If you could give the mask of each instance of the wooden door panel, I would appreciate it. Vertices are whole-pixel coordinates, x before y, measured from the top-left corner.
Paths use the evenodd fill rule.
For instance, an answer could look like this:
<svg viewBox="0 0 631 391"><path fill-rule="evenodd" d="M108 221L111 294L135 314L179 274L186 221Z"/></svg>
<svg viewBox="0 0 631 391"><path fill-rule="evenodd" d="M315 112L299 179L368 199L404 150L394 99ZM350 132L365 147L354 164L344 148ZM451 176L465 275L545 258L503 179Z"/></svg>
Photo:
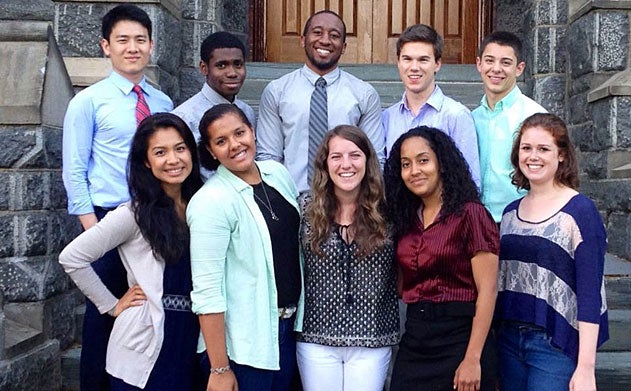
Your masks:
<svg viewBox="0 0 631 391"><path fill-rule="evenodd" d="M475 50L479 39L478 16L479 0L374 0L375 13L383 16L374 18L373 29L375 40L373 47L373 63L396 63L396 42L401 32L410 25L421 23L430 25L434 28L443 36L445 43L443 54L443 63L475 63Z"/></svg>
<svg viewBox="0 0 631 391"><path fill-rule="evenodd" d="M313 12L323 9L329 9L339 14L347 25L347 49L340 61L344 63L396 63L396 41L400 33L408 26L418 23L430 24L444 37L445 45L443 56L443 63L474 63L477 45L481 35L482 22L485 27L488 21L482 21L480 17L483 0L298 0L266 0L266 33L265 60L272 62L304 62L304 49L300 47L300 37L305 22Z"/></svg>

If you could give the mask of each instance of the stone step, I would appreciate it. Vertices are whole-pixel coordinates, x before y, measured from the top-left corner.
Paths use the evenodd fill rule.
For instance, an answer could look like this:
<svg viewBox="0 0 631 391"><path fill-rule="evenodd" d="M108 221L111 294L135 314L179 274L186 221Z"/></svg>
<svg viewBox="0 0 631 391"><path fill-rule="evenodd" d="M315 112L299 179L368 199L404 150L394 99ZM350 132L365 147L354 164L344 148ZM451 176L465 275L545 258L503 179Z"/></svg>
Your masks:
<svg viewBox="0 0 631 391"><path fill-rule="evenodd" d="M605 259L605 265L604 269L605 275L605 281L607 300L607 304L609 309L631 310L631 262L608 253Z"/></svg>
<svg viewBox="0 0 631 391"><path fill-rule="evenodd" d="M462 103L471 109L477 107L483 92L483 85L474 65L443 65L436 77L437 82L445 94ZM340 66L346 71L365 81L370 82L380 95L382 106L387 107L399 101L404 90L396 66L387 64L359 65L353 63ZM302 66L302 64L260 63L247 63L248 74L244 85L239 94L239 98L245 101L257 110L262 92L266 85L271 81Z"/></svg>
<svg viewBox="0 0 631 391"><path fill-rule="evenodd" d="M79 367L81 351L81 346L75 346L61 353L61 364L62 386L62 391L79 391Z"/></svg>
<svg viewBox="0 0 631 391"><path fill-rule="evenodd" d="M14 357L24 353L32 349L45 341L45 337L41 331L24 324L8 318L4 318L4 345L5 349L4 354L5 358Z"/></svg>
<svg viewBox="0 0 631 391"><path fill-rule="evenodd" d="M631 330L631 310L614 310L608 310L609 326L610 339L598 350L605 352L606 351L631 351L631 333L628 331Z"/></svg>
<svg viewBox="0 0 631 391"><path fill-rule="evenodd" d="M598 390L609 391L631 391L631 352L598 352L597 357L596 370L597 386Z"/></svg>

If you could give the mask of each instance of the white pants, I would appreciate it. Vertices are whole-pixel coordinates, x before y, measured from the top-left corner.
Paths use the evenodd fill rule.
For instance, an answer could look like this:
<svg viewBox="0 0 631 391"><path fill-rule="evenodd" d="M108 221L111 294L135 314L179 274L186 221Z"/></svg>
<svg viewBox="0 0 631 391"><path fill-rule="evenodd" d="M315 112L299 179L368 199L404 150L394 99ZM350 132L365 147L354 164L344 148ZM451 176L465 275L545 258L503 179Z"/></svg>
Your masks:
<svg viewBox="0 0 631 391"><path fill-rule="evenodd" d="M297 342L297 360L304 391L382 391L383 389L392 352L391 347L374 348L358 347L334 347L302 342Z"/></svg>

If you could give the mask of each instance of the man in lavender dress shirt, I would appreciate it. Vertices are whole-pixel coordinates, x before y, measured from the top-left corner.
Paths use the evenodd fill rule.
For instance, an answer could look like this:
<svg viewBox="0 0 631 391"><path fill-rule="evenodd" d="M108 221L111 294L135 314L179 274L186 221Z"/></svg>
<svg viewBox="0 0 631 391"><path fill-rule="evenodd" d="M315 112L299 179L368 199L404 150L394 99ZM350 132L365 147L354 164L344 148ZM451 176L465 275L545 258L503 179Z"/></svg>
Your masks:
<svg viewBox="0 0 631 391"><path fill-rule="evenodd" d="M388 155L396 140L404 133L410 129L422 125L434 127L442 130L452 138L467 162L476 185L480 186L479 162L477 138L475 127L470 111L462 104L444 95L441 89L436 85L435 76L440 69L443 46L443 38L431 27L420 23L409 27L401 34L397 42L397 64L400 76L405 88L401 101L391 106L382 113L382 123L385 137L386 151Z"/></svg>

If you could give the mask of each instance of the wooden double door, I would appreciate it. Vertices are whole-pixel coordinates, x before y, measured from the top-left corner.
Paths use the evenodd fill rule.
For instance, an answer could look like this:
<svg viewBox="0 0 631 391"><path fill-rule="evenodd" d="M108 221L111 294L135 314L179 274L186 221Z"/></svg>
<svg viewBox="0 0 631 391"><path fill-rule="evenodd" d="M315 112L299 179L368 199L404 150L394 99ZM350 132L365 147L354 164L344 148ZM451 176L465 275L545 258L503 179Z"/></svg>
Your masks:
<svg viewBox="0 0 631 391"><path fill-rule="evenodd" d="M408 26L418 23L430 24L443 36L445 43L443 63L474 63L477 46L481 37L488 32L486 27L490 24L490 0L265 0L264 5L266 18L264 30L263 45L258 45L264 54L255 55L255 59L271 62L304 62L304 50L300 46L299 39L306 20L313 12L323 9L329 9L339 14L347 25L347 50L340 61L347 63L396 63L396 41L400 33ZM255 36L254 41L261 39Z"/></svg>

